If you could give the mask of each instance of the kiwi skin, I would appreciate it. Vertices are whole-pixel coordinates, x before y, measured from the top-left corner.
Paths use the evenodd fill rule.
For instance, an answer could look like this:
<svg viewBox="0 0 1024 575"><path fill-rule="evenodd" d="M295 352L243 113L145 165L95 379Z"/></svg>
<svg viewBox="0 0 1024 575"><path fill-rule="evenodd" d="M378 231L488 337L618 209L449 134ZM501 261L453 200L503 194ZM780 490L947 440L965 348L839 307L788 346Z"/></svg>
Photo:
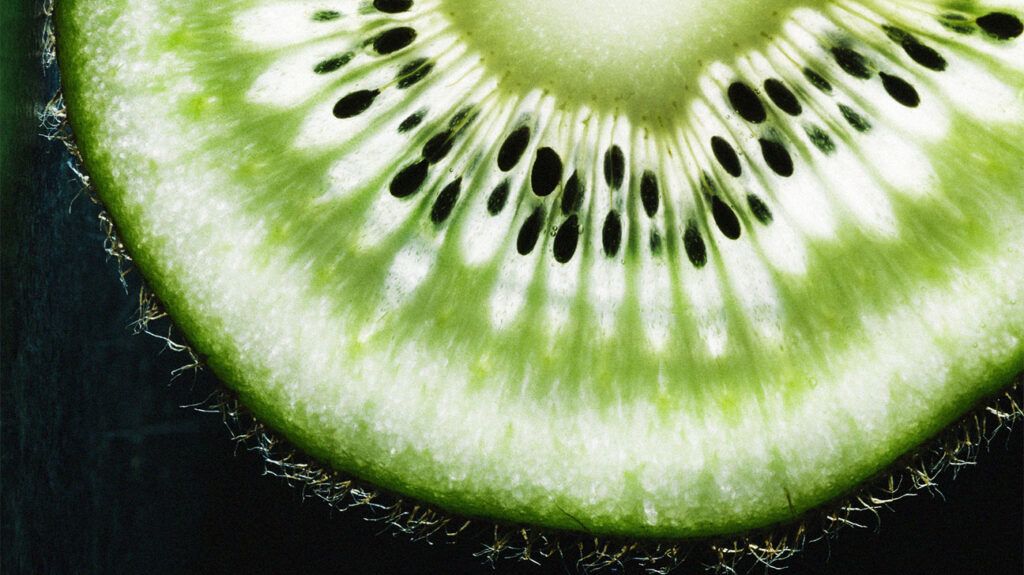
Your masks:
<svg viewBox="0 0 1024 575"><path fill-rule="evenodd" d="M115 253L123 256L127 256L127 254L118 248L120 246L116 240L114 240L112 245L116 247ZM829 505L834 510L839 510L842 506L839 501L834 503ZM286 445L281 452L283 454L289 454L291 449ZM963 431L963 428L957 428L957 431L951 432L954 438L958 436L959 431ZM564 537L566 538L570 536L563 534L562 535L558 535L559 538ZM160 375L162 376L158 378L154 378L160 381L165 375ZM153 310L150 308L146 308L146 311L149 312ZM159 329L157 333L162 333L163 329ZM808 518L807 522L811 522L813 518ZM150 316L153 314L149 313L146 313L145 316ZM953 445L958 445L960 444L954 441ZM923 450L927 452L930 449L923 448ZM785 528L780 528L780 531L785 531ZM280 454L274 458L280 458L281 456ZM563 550L566 546L570 545L563 545ZM822 514L826 516L830 514L828 514ZM116 236L111 236L116 238ZM993 572L992 570L988 572ZM268 454L272 456L274 455Z"/></svg>

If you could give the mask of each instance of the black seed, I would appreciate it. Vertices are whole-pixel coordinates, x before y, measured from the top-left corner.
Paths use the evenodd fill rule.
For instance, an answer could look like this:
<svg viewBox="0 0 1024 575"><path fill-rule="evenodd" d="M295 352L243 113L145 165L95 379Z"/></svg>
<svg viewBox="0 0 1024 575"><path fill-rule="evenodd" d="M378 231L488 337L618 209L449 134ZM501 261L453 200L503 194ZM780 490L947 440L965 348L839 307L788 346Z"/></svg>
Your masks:
<svg viewBox="0 0 1024 575"><path fill-rule="evenodd" d="M999 12L993 12L981 17L976 20L977 24L989 35L1000 40L1007 40L1015 38L1024 33L1024 23L1016 16L1011 14Z"/></svg>
<svg viewBox="0 0 1024 575"><path fill-rule="evenodd" d="M462 178L458 178L446 186L438 196L432 208L430 216L431 220L434 224L441 224L448 219L458 199L461 189Z"/></svg>
<svg viewBox="0 0 1024 575"><path fill-rule="evenodd" d="M807 134L811 141L819 150L827 155L832 154L836 148L835 144L831 137L823 130L816 126L809 126L805 128Z"/></svg>
<svg viewBox="0 0 1024 575"><path fill-rule="evenodd" d="M422 122L426 114L426 110L420 110L409 116L401 122L398 128L399 133L405 133L419 126Z"/></svg>
<svg viewBox="0 0 1024 575"><path fill-rule="evenodd" d="M911 59L923 66L934 71L945 71L949 65L942 55L932 48L919 42L915 38L910 38L902 43L904 50Z"/></svg>
<svg viewBox="0 0 1024 575"><path fill-rule="evenodd" d="M450 129L432 137L424 146L422 152L423 158L432 164L439 162L453 149L456 133Z"/></svg>
<svg viewBox="0 0 1024 575"><path fill-rule="evenodd" d="M517 249L519 254L526 255L532 252L538 240L544 221L544 211L542 206L538 206L529 217L525 220L520 229L517 240Z"/></svg>
<svg viewBox="0 0 1024 575"><path fill-rule="evenodd" d="M426 77L434 69L434 64L425 58L421 58L412 61L405 65L397 74L397 87L400 89L406 89L414 85Z"/></svg>
<svg viewBox="0 0 1024 575"><path fill-rule="evenodd" d="M388 30L382 33L373 40L373 47L376 52L381 55L386 55L391 54L409 46L416 39L417 33L412 27L400 27Z"/></svg>
<svg viewBox="0 0 1024 575"><path fill-rule="evenodd" d="M755 218L761 223L766 225L771 223L773 219L773 215L767 205L757 196L753 194L748 194L747 199L748 205Z"/></svg>
<svg viewBox="0 0 1024 575"><path fill-rule="evenodd" d="M318 74L326 74L336 71L351 61L355 54L350 52L329 58L318 63L314 68L314 72Z"/></svg>
<svg viewBox="0 0 1024 575"><path fill-rule="evenodd" d="M400 13L409 10L413 4L413 0L374 0L373 5L376 10L386 13Z"/></svg>
<svg viewBox="0 0 1024 575"><path fill-rule="evenodd" d="M326 22L335 20L339 19L342 15L340 12L332 10L321 10L314 13L313 20L319 22Z"/></svg>
<svg viewBox="0 0 1024 575"><path fill-rule="evenodd" d="M653 255L658 255L661 253L662 245L662 239L660 234L656 230L652 230L649 241L649 246L651 251Z"/></svg>
<svg viewBox="0 0 1024 575"><path fill-rule="evenodd" d="M417 192L424 182L428 174L429 162L422 160L414 164L409 165L398 173L392 180L389 188L392 195L398 198L405 198L410 196Z"/></svg>
<svg viewBox="0 0 1024 575"><path fill-rule="evenodd" d="M760 143L763 157L771 169L777 174L784 177L788 177L792 175L794 171L794 167L792 159L789 153L781 143L769 139L761 138Z"/></svg>
<svg viewBox="0 0 1024 575"><path fill-rule="evenodd" d="M712 196L712 214L717 226L724 235L728 238L734 240L738 239L741 234L741 229L739 221L735 213L729 205L724 202L717 196Z"/></svg>
<svg viewBox="0 0 1024 575"><path fill-rule="evenodd" d="M872 73L864 56L858 52L849 48L841 47L836 47L832 49L832 53L838 65L847 73L855 77L863 79L867 79L871 77Z"/></svg>
<svg viewBox="0 0 1024 575"><path fill-rule="evenodd" d="M567 215L578 210L582 204L584 193L584 188L576 172L572 173L564 188L561 203L561 207L563 214Z"/></svg>
<svg viewBox="0 0 1024 575"><path fill-rule="evenodd" d="M765 81L764 86L766 92L773 103L782 110L791 116L799 116L802 112L802 106L793 92L780 81L776 79L769 79Z"/></svg>
<svg viewBox="0 0 1024 575"><path fill-rule="evenodd" d="M929 69L936 71L944 71L948 65L945 59L936 51L930 47L922 43L910 34L900 29L889 26L883 27L889 37L895 42L899 43L910 58L919 64Z"/></svg>
<svg viewBox="0 0 1024 575"><path fill-rule="evenodd" d="M894 100L907 107L913 108L918 106L921 102L920 97L916 89L906 81L899 77L881 72L880 75L885 89Z"/></svg>
<svg viewBox="0 0 1024 575"><path fill-rule="evenodd" d="M872 127L871 123L865 118L851 108L843 104L839 104L839 108L843 116L850 125L852 127L859 132L868 132Z"/></svg>
<svg viewBox="0 0 1024 575"><path fill-rule="evenodd" d="M756 93L748 86L741 82L735 82L728 87L727 95L732 106L740 115L740 116L749 122L757 124L765 121L767 117L766 111L762 103Z"/></svg>
<svg viewBox="0 0 1024 575"><path fill-rule="evenodd" d="M560 263L566 263L570 261L575 253L577 248L580 232L577 215L572 215L561 225L555 237L553 247L554 258Z"/></svg>
<svg viewBox="0 0 1024 575"><path fill-rule="evenodd" d="M718 136L714 136L711 140L712 151L720 165L733 177L739 177L742 173L742 167L738 156L734 148L724 139Z"/></svg>
<svg viewBox="0 0 1024 575"><path fill-rule="evenodd" d="M653 217L659 209L660 197L659 186L656 175L650 170L644 172L641 178L640 193L642 204L646 213L649 217Z"/></svg>
<svg viewBox="0 0 1024 575"><path fill-rule="evenodd" d="M380 93L380 90L361 90L351 93L340 99L335 105L333 109L334 116L340 119L350 118L358 115L368 109L373 103Z"/></svg>
<svg viewBox="0 0 1024 575"><path fill-rule="evenodd" d="M604 156L603 170L606 183L613 189L618 189L622 187L625 173L625 161L623 152L619 146L615 145L607 150Z"/></svg>
<svg viewBox="0 0 1024 575"><path fill-rule="evenodd" d="M526 126L521 126L507 136L499 151L497 161L498 166L501 171L507 172L517 165L525 151L530 139L530 128Z"/></svg>
<svg viewBox="0 0 1024 575"><path fill-rule="evenodd" d="M803 71L805 78L814 86L821 91L830 94L833 90L831 83L818 73L809 68L805 68Z"/></svg>
<svg viewBox="0 0 1024 575"><path fill-rule="evenodd" d="M683 242L686 253L693 266L697 268L703 268L707 263L707 252L705 244L695 222L691 221L688 225L684 233Z"/></svg>
<svg viewBox="0 0 1024 575"><path fill-rule="evenodd" d="M550 195L561 182L563 167L562 162L558 154L550 147L538 149L531 173L531 186L533 191L537 196L544 197Z"/></svg>
<svg viewBox="0 0 1024 575"><path fill-rule="evenodd" d="M487 205L488 212L492 215L498 215L504 208L507 202L510 190L510 184L507 180L502 182L497 186L493 190L488 198Z"/></svg>
<svg viewBox="0 0 1024 575"><path fill-rule="evenodd" d="M605 254L610 257L614 257L619 250L621 244L622 232L621 217L617 211L611 210L607 215L604 222L602 230L602 243Z"/></svg>

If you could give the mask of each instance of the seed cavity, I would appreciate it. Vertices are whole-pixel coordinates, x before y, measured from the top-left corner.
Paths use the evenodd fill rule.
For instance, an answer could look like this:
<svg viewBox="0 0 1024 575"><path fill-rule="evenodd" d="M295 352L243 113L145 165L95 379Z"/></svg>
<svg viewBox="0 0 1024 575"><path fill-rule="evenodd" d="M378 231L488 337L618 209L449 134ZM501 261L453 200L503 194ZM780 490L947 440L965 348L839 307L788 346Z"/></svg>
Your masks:
<svg viewBox="0 0 1024 575"><path fill-rule="evenodd" d="M399 13L407 11L413 6L413 0L374 0L373 5L376 10L386 13Z"/></svg>
<svg viewBox="0 0 1024 575"><path fill-rule="evenodd" d="M349 52L344 54L338 55L319 62L314 68L314 72L321 75L330 73L338 70L350 62L354 57L354 53Z"/></svg>
<svg viewBox="0 0 1024 575"><path fill-rule="evenodd" d="M741 82L735 82L730 85L727 92L728 98L732 106L742 118L751 123L758 124L764 122L767 118L767 114L763 104L755 92L748 86Z"/></svg>
<svg viewBox="0 0 1024 575"><path fill-rule="evenodd" d="M439 225L445 222L451 214L455 206L461 191L462 178L458 178L447 185L438 196L431 210L430 218L433 223Z"/></svg>
<svg viewBox="0 0 1024 575"><path fill-rule="evenodd" d="M832 53L837 63L843 71L852 76L862 79L868 79L873 75L865 57L858 52L852 49L844 47L833 47Z"/></svg>
<svg viewBox="0 0 1024 575"><path fill-rule="evenodd" d="M723 169L733 177L739 177L742 173L742 166L735 150L731 144L723 138L714 135L711 140L712 152Z"/></svg>
<svg viewBox="0 0 1024 575"><path fill-rule="evenodd" d="M648 170L643 173L641 179L640 194L643 207L649 217L654 217L659 209L660 197L659 184L656 176L652 171Z"/></svg>
<svg viewBox="0 0 1024 575"><path fill-rule="evenodd" d="M803 111L802 106L793 92L780 81L773 78L765 81L764 85L765 91L774 104L790 116L799 116Z"/></svg>
<svg viewBox="0 0 1024 575"><path fill-rule="evenodd" d="M1016 16L1008 13L1000 12L993 12L977 19L976 22L986 34L999 40L1009 40L1020 36L1024 31L1024 23Z"/></svg>
<svg viewBox="0 0 1024 575"><path fill-rule="evenodd" d="M524 153L530 139L530 128L526 126L522 126L507 136L500 149L498 154L497 163L500 170L504 172L508 172L517 165Z"/></svg>
<svg viewBox="0 0 1024 575"><path fill-rule="evenodd" d="M479 112L471 105L469 106L465 106L456 113L449 122L449 127L457 133L459 133L470 125L479 116Z"/></svg>
<svg viewBox="0 0 1024 575"><path fill-rule="evenodd" d="M428 174L429 168L429 162L425 159L404 168L391 180L389 188L391 194L397 198L406 198L416 193L423 184Z"/></svg>
<svg viewBox="0 0 1024 575"><path fill-rule="evenodd" d="M650 249L652 254L656 256L661 254L662 246L662 239L660 235L657 230L652 230L650 235L649 244Z"/></svg>
<svg viewBox="0 0 1024 575"><path fill-rule="evenodd" d="M840 104L839 109L842 115L849 125L859 132L865 133L871 130L872 126L870 122L860 114L845 104Z"/></svg>
<svg viewBox="0 0 1024 575"><path fill-rule="evenodd" d="M968 22L966 17L960 14L954 13L948 13L937 18L940 24L949 30L959 34L968 35L972 34L976 31L973 22Z"/></svg>
<svg viewBox="0 0 1024 575"><path fill-rule="evenodd" d="M321 10L314 13L313 20L317 22L326 22L333 21L339 19L343 15L339 12L334 10Z"/></svg>
<svg viewBox="0 0 1024 575"><path fill-rule="evenodd" d="M808 82L810 83L819 90L827 94L831 94L833 90L831 83L818 73L810 68L804 68L803 73Z"/></svg>
<svg viewBox="0 0 1024 575"><path fill-rule="evenodd" d="M538 206L524 222L520 229L517 240L517 250L520 255L527 255L532 252L536 245L544 222L545 213L542 206Z"/></svg>
<svg viewBox="0 0 1024 575"><path fill-rule="evenodd" d="M621 218L619 214L616 210L611 210L607 215L604 222L602 230L602 244L604 252L608 257L612 257L616 256L620 248L622 236L622 231Z"/></svg>
<svg viewBox="0 0 1024 575"><path fill-rule="evenodd" d="M584 193L584 188L579 178L578 173L574 171L565 185L561 201L561 209L564 215L568 215L579 210L582 204Z"/></svg>
<svg viewBox="0 0 1024 575"><path fill-rule="evenodd" d="M704 241L698 229L696 222L690 221L688 224L683 237L683 244L688 258L693 266L698 269L703 268L708 262L706 246Z"/></svg>
<svg viewBox="0 0 1024 575"><path fill-rule="evenodd" d="M811 125L804 128L812 144L825 154L830 155L835 152L836 148L835 144L831 136L818 126Z"/></svg>
<svg viewBox="0 0 1024 575"><path fill-rule="evenodd" d="M538 150L536 156L531 173L531 187L536 196L545 197L551 194L561 182L563 167L562 162L558 154L551 147L545 147Z"/></svg>
<svg viewBox="0 0 1024 575"><path fill-rule="evenodd" d="M394 53L407 47L415 41L417 34L414 28L408 27L398 27L386 31L377 36L372 42L374 51L381 55L388 55Z"/></svg>
<svg viewBox="0 0 1024 575"><path fill-rule="evenodd" d="M396 76L397 80L397 87L400 89L407 89L413 86L422 80L434 70L434 64L425 58L420 58L412 61L401 68Z"/></svg>
<svg viewBox="0 0 1024 575"><path fill-rule="evenodd" d="M355 117L368 109L379 95L381 91L375 90L360 90L351 93L338 100L333 109L333 113L336 118L345 119Z"/></svg>
<svg viewBox="0 0 1024 575"><path fill-rule="evenodd" d="M747 199L748 205L755 218L762 224L767 225L773 221L773 216L769 207L755 194L748 194Z"/></svg>
<svg viewBox="0 0 1024 575"><path fill-rule="evenodd" d="M575 253L577 248L580 232L578 218L575 214L569 217L560 227L556 234L553 246L553 253L557 262L564 264L570 261Z"/></svg>
<svg viewBox="0 0 1024 575"><path fill-rule="evenodd" d="M712 196L712 213L714 221L721 232L728 238L734 240L738 239L741 234L741 229L739 220L732 208L717 196Z"/></svg>
<svg viewBox="0 0 1024 575"><path fill-rule="evenodd" d="M507 179L496 186L489 196L487 203L487 211L493 216L498 215L504 208L508 199L510 191L510 182Z"/></svg>
<svg viewBox="0 0 1024 575"><path fill-rule="evenodd" d="M882 72L879 73L886 91L894 100L903 105L910 108L916 108L921 102L920 97L916 89L908 82L899 77Z"/></svg>
<svg viewBox="0 0 1024 575"><path fill-rule="evenodd" d="M794 172L794 165L791 157L784 145L779 142L765 138L759 140L763 157L768 166L777 174L784 177L790 177Z"/></svg>
<svg viewBox="0 0 1024 575"><path fill-rule="evenodd" d="M625 161L623 152L619 146L614 145L604 154L603 168L605 180L609 187L616 190L621 188L624 182L625 168Z"/></svg>
<svg viewBox="0 0 1024 575"><path fill-rule="evenodd" d="M713 194L717 193L717 186L715 182L707 171L703 171L701 175L700 185L702 193L709 194Z"/></svg>
<svg viewBox="0 0 1024 575"><path fill-rule="evenodd" d="M399 125L398 132L404 134L418 127L422 122L426 115L426 110L419 110L404 119Z"/></svg>

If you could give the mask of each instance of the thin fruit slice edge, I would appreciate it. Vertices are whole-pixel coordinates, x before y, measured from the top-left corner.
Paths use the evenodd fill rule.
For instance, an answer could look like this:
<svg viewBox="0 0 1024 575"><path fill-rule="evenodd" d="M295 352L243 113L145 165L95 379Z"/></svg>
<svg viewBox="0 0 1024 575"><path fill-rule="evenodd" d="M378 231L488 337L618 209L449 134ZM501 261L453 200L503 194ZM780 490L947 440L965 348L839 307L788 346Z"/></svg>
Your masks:
<svg viewBox="0 0 1024 575"><path fill-rule="evenodd" d="M412 156L369 145L376 132L399 133L386 117L368 125L355 153L352 135L330 113L362 78L390 79L407 60L383 68L364 63L352 81L307 85L300 74L366 55L390 18L427 19L414 50L457 34L427 1L406 14L386 14L365 3L156 0L62 0L57 7L59 54L68 113L92 182L144 277L206 362L260 418L320 461L382 486L462 514L596 533L652 537L699 537L754 528L786 520L845 493L930 437L1024 370L1024 105L1019 98L998 100L999 109L972 110L956 97L964 69L1000 88L1024 85L1021 43L999 45L979 32L953 41L931 31L950 67L951 84L917 84L946 113L910 126L935 128L929 137L903 133L920 155L904 169L928 168L913 194L886 196L897 229L882 233L851 216L812 237L813 222L793 227L799 249L773 251L767 232L723 239L711 215L699 220L711 263L698 270L686 256L687 219L664 225L667 266L640 255L648 242L628 233L616 260L603 254L597 215L586 220L572 291L559 290L565 276L545 233L526 276L502 273L519 265L515 233L476 225L468 206L441 232L429 215L435 201L379 206L393 176L418 155L430 133L416 131ZM511 125L469 94L483 128L455 146L468 149L449 165L467 173L460 205L483 205L483 179ZM449 78L441 69L397 108L423 102L456 113L458 91L446 98L428 87ZM537 116L563 114L553 98L515 92L487 105L505 110L533 101ZM542 203L524 185L510 192L518 222ZM468 261L472 246L500 232L503 247L484 263ZM388 166L382 176L342 195L343 182L362 178L377 156ZM637 153L644 139L625 134L628 163L662 155ZM620 201L629 226L643 205L638 193ZM521 314L504 325L495 315L518 297ZM799 203L776 209L777 220L802 221ZM798 146L797 171L812 163L813 150ZM823 58L808 64L827 71L851 65ZM423 125L438 131L458 123L444 115ZM575 124L566 120L546 137L558 142ZM424 198L444 193L440 176L421 194ZM602 283L622 289L604 305ZM756 256L729 251L749 240ZM838 71L831 82L841 91L849 78ZM594 106L595 123L616 117ZM895 123L882 106L875 124ZM651 285L661 306L649 314ZM873 111L871 99L850 99ZM639 190L640 173L626 180ZM837 135L839 146L859 143Z"/></svg>

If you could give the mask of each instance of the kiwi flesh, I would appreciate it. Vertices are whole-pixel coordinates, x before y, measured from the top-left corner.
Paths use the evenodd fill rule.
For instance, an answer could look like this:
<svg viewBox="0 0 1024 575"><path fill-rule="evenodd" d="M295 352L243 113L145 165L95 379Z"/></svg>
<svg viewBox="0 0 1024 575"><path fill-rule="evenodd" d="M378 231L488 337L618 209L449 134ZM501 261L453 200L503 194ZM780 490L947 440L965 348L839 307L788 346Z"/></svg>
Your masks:
<svg viewBox="0 0 1024 575"><path fill-rule="evenodd" d="M323 464L454 513L572 531L638 538L697 538L729 534L783 522L848 493L1010 383L1024 368L1024 105L1022 2L842 1L698 2L585 0L485 2L481 0L319 0L315 1L63 0L57 3L58 44L65 99L86 168L134 261L195 349L256 416Z"/></svg>

